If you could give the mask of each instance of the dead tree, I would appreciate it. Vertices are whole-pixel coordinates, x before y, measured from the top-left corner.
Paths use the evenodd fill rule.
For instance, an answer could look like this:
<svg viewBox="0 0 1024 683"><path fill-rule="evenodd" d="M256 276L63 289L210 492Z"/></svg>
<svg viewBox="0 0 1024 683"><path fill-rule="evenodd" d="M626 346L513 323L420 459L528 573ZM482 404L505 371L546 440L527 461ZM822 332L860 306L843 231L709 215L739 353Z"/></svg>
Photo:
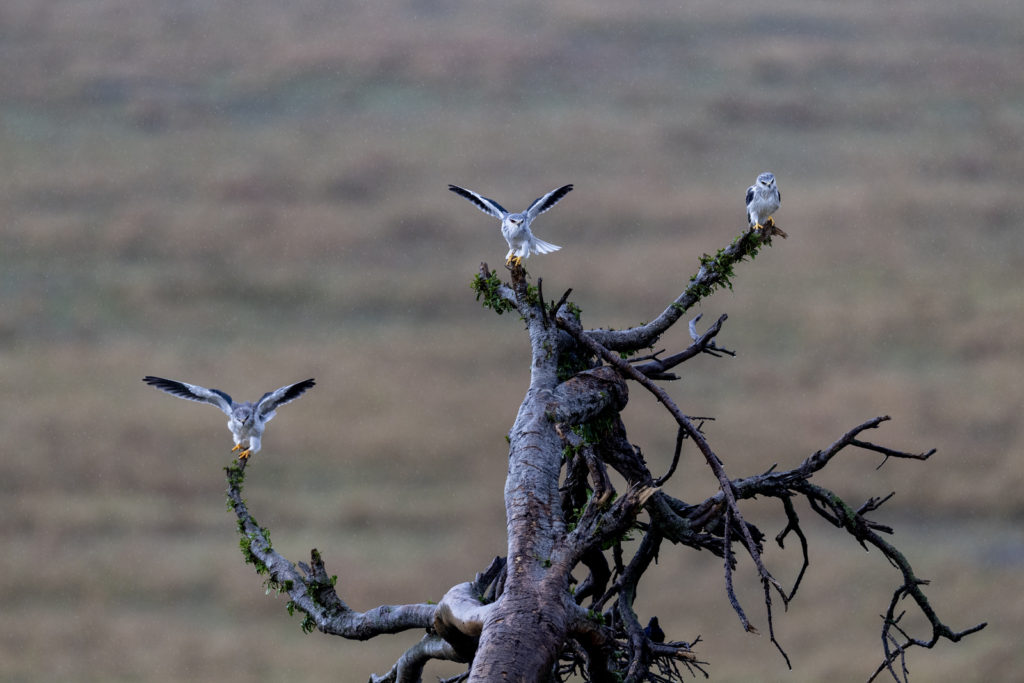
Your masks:
<svg viewBox="0 0 1024 683"><path fill-rule="evenodd" d="M813 475L849 449L864 449L888 458L927 460L933 452L905 453L867 440L867 434L889 419L886 415L864 421L790 469L732 478L702 431L702 422L680 408L659 384L676 379L675 368L695 356L732 354L716 342L727 316L723 315L701 333L698 315L688 322L692 344L676 353L650 352L661 336L702 299L731 283L734 266L771 244L771 234L748 230L713 256L706 255L680 295L651 322L624 330L584 329L581 312L564 293L558 301L546 300L540 279L532 286L522 265L512 266L507 284L483 263L473 283L479 301L497 313L515 312L525 324L531 349L530 384L509 434L508 473L503 494L507 513L507 557L497 558L471 581L452 587L437 604L386 605L361 613L349 608L315 548L309 564L293 563L274 551L267 531L256 523L240 495L247 462L228 466L228 500L238 519L243 554L272 588L289 594L288 611L303 613L302 628L359 640L412 629L426 630L422 639L399 657L392 669L370 681L420 682L425 665L433 658L467 663L467 672L450 680L489 681L562 681L574 676L591 681L677 681L688 675L707 675L695 641L667 639L655 618L645 624L633 606L638 587L665 544L709 551L723 559L723 585L742 628L755 632L733 590L733 572L741 558L749 560L760 579L770 639L789 662L772 629L776 605L791 601L808 566L808 544L797 509L803 506L850 535L860 546L876 548L897 571L896 587L881 622L881 662L868 681L882 674L899 681L907 678L906 652L914 646L932 648L941 637L954 642L985 627L983 623L955 632L932 609L920 580L903 554L883 537L893 530L869 518L889 497L871 498L857 507L811 480ZM654 395L675 422L677 433L671 465L660 475L651 472L640 450L629 441L621 413L628 400L630 383ZM777 499L787 522L774 538L779 545L794 537L802 547L803 565L792 586L783 587L761 558L766 534L743 515L741 502L756 497ZM691 442L719 482L703 501L687 502L671 495L670 484L685 442ZM905 599L927 619L932 631L921 638L908 634L901 625ZM615 491L609 471L625 479L625 490Z"/></svg>

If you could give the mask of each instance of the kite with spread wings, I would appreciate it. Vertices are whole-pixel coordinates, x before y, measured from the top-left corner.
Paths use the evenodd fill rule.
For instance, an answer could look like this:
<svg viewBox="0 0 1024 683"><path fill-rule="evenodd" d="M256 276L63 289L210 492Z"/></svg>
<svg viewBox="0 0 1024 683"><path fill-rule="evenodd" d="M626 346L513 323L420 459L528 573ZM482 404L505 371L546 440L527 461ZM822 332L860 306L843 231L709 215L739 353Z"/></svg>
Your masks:
<svg viewBox="0 0 1024 683"><path fill-rule="evenodd" d="M506 256L506 263L521 263L521 259L528 258L532 252L544 254L559 250L561 247L536 238L530 228L532 221L538 216L551 208L574 188L572 184L565 185L549 192L533 201L525 211L511 214L495 201L470 190L449 183L449 190L470 201L480 210L502 221L501 231L509 246L509 250Z"/></svg>
<svg viewBox="0 0 1024 683"><path fill-rule="evenodd" d="M219 390L153 376L147 376L142 380L147 384L173 395L188 400L206 403L216 406L229 416L228 427L233 435L235 446L232 451L242 450L238 457L244 460L261 449L261 438L267 422L275 416L275 409L296 399L316 384L313 378L279 388L265 394L256 402L235 403L229 395Z"/></svg>

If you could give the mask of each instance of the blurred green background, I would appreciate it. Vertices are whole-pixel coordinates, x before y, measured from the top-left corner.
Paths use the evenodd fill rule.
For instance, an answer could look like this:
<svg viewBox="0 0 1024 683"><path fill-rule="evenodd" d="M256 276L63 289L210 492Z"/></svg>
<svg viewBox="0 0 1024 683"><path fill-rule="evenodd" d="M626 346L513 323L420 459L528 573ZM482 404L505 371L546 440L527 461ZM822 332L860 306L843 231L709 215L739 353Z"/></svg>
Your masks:
<svg viewBox="0 0 1024 683"><path fill-rule="evenodd" d="M197 681L362 680L386 670L419 633L361 643L302 632L242 558L223 494L230 439L221 413L160 394L139 381L149 373L220 388L243 400L312 375L319 386L280 413L248 471L247 496L253 512L293 562L317 546L353 608L436 599L504 552L505 437L528 381L529 348L519 320L482 310L468 286L481 260L498 266L506 250L495 222L446 190L446 183L466 185L514 209L568 181L577 189L534 227L563 251L527 262L552 299L571 286L587 326L626 326L653 318L686 284L701 254L725 246L744 226L742 193L762 169L776 173L785 202L775 218L791 237L739 268L734 292L720 292L701 305L707 318L730 314L719 343L739 351L737 359L696 358L669 389L686 412L717 417L707 433L733 477L793 465L859 422L884 413L895 418L870 438L906 450L939 449L930 462L888 462L851 450L815 479L852 502L898 491L875 517L891 525L946 623L961 629L987 619L990 628L958 645L910 653L911 672L924 681L1011 680L1024 664L1024 569L1022 423L1024 212L1024 6L1017 2L541 2L254 0L6 0L0 7L0 430L0 679L14 681ZM701 638L713 681L864 680L880 659L880 618L898 578L893 569L802 509L812 544L810 574L775 628L795 667L791 673L765 637L744 635L725 597L719 559L666 547L639 599L643 617L657 612L670 638ZM657 473L668 465L675 432L667 413L634 387L627 426ZM689 451L670 489L689 501L711 494L716 483ZM756 625L766 631L759 588L745 565L739 594ZM798 558L771 545L765 557L781 578L793 580ZM780 529L778 506L752 504L748 514L772 536ZM672 351L688 343L682 328L661 342Z"/></svg>

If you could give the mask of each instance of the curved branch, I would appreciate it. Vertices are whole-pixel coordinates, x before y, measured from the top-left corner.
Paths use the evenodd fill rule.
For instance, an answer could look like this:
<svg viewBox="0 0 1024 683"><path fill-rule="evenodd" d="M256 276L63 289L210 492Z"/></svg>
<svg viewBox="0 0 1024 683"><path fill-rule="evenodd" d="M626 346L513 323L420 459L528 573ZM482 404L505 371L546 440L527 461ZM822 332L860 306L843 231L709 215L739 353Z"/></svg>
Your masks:
<svg viewBox="0 0 1024 683"><path fill-rule="evenodd" d="M910 594L921 607L921 599L927 606L927 601L918 588L916 593L920 593L920 600L912 588L905 584L895 591L883 618L882 639L885 657L874 673L868 678L868 683L876 679L881 672L888 670L895 680L900 682L901 678L891 666L897 660L903 660L906 650L914 645L930 649L936 645L940 638L945 638L953 642L957 642L968 635L980 631L988 625L986 621L958 632L954 632L936 619L929 605L926 613L932 626L932 636L930 640L918 639L908 636L898 624L905 612L895 615L896 605ZM905 665L901 667L902 680L907 683L909 674ZM892 634L892 630L898 631L906 640L901 643ZM928 584L926 580L916 580L915 585Z"/></svg>
<svg viewBox="0 0 1024 683"><path fill-rule="evenodd" d="M776 535L776 541L780 548L784 548L785 537L792 531L798 538L801 546L802 558L801 567L790 591L787 598L791 600L796 593L810 563L809 558L809 548L807 539L800 526L798 516L792 502L791 496L784 495L780 497L787 519L787 526Z"/></svg>
<svg viewBox="0 0 1024 683"><path fill-rule="evenodd" d="M714 257L707 255L700 257L701 266L684 291L656 318L647 324L622 330L611 330L599 329L587 330L587 334L605 348L616 351L636 350L652 346L662 334L680 319L684 313L699 301L721 287L731 288L731 280L734 265L748 258L753 258L762 246L771 246L771 236L766 232L750 229L740 235L727 247L718 251Z"/></svg>
<svg viewBox="0 0 1024 683"><path fill-rule="evenodd" d="M497 603L483 604L474 584L467 582L455 586L448 591L438 605L433 624L433 630L451 644L460 657L457 661L470 661L477 647L485 620Z"/></svg>
<svg viewBox="0 0 1024 683"><path fill-rule="evenodd" d="M335 577L328 576L319 553L315 549L311 551L311 567L299 562L299 568L272 548L267 530L259 526L248 510L241 494L247 460L240 460L225 468L228 482L228 502L238 518L242 549L247 561L255 565L258 573L267 575L268 587L288 593L290 597L289 610L297 608L308 615L303 625L304 630L315 628L325 633L356 640L364 640L383 634L396 633L412 629L431 627L438 606L428 604L384 605L362 613L352 610L340 598L334 590Z"/></svg>
<svg viewBox="0 0 1024 683"><path fill-rule="evenodd" d="M403 654L389 672L380 676L371 675L369 679L370 683L421 683L424 666L431 660L445 660L461 662L466 660L460 659L454 648L439 636L428 634Z"/></svg>
<svg viewBox="0 0 1024 683"><path fill-rule="evenodd" d="M891 457L907 459L928 460L937 450L933 449L923 453L911 453L887 448L865 441L861 441L856 438L865 430L877 428L881 423L891 419L887 414L869 420L851 429L823 451L818 451L806 459L801 465L799 469L808 473L819 470L825 466L831 458L847 446L853 446L881 453L886 456L886 460Z"/></svg>
<svg viewBox="0 0 1024 683"><path fill-rule="evenodd" d="M667 371L672 368L702 353L736 355L732 352L722 349L714 345L714 340L728 316L724 313L703 335L696 335L694 326L701 315L696 316L690 323L691 333L693 344L683 351L667 358L661 359L655 358L645 364L634 366L638 371L652 379L673 380L679 377Z"/></svg>
<svg viewBox="0 0 1024 683"><path fill-rule="evenodd" d="M677 431L677 437L672 460L668 471L661 477L656 480L656 485L661 486L673 475L678 465L681 454L682 444L687 435L684 429L680 428Z"/></svg>

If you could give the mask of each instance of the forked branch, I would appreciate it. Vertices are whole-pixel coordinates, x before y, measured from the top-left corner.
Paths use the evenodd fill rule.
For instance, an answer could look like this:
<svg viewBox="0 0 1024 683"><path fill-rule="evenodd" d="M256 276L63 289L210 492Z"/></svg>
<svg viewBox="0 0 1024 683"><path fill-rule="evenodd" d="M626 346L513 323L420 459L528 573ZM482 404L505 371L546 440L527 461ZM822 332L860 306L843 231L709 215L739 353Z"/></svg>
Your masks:
<svg viewBox="0 0 1024 683"><path fill-rule="evenodd" d="M770 596L769 587L774 587L785 601L786 594L781 585L768 571L763 562L758 544L754 541L739 509L732 488L732 483L719 459L704 436L661 387L615 353L606 348L584 331L573 316L559 316L558 325L567 331L582 345L617 369L625 376L641 384L661 402L673 417L683 432L695 443L718 480L721 492L729 509L729 513L741 531L744 544L757 569L768 596L770 610ZM738 608L737 613L746 631L754 630L742 610Z"/></svg>

